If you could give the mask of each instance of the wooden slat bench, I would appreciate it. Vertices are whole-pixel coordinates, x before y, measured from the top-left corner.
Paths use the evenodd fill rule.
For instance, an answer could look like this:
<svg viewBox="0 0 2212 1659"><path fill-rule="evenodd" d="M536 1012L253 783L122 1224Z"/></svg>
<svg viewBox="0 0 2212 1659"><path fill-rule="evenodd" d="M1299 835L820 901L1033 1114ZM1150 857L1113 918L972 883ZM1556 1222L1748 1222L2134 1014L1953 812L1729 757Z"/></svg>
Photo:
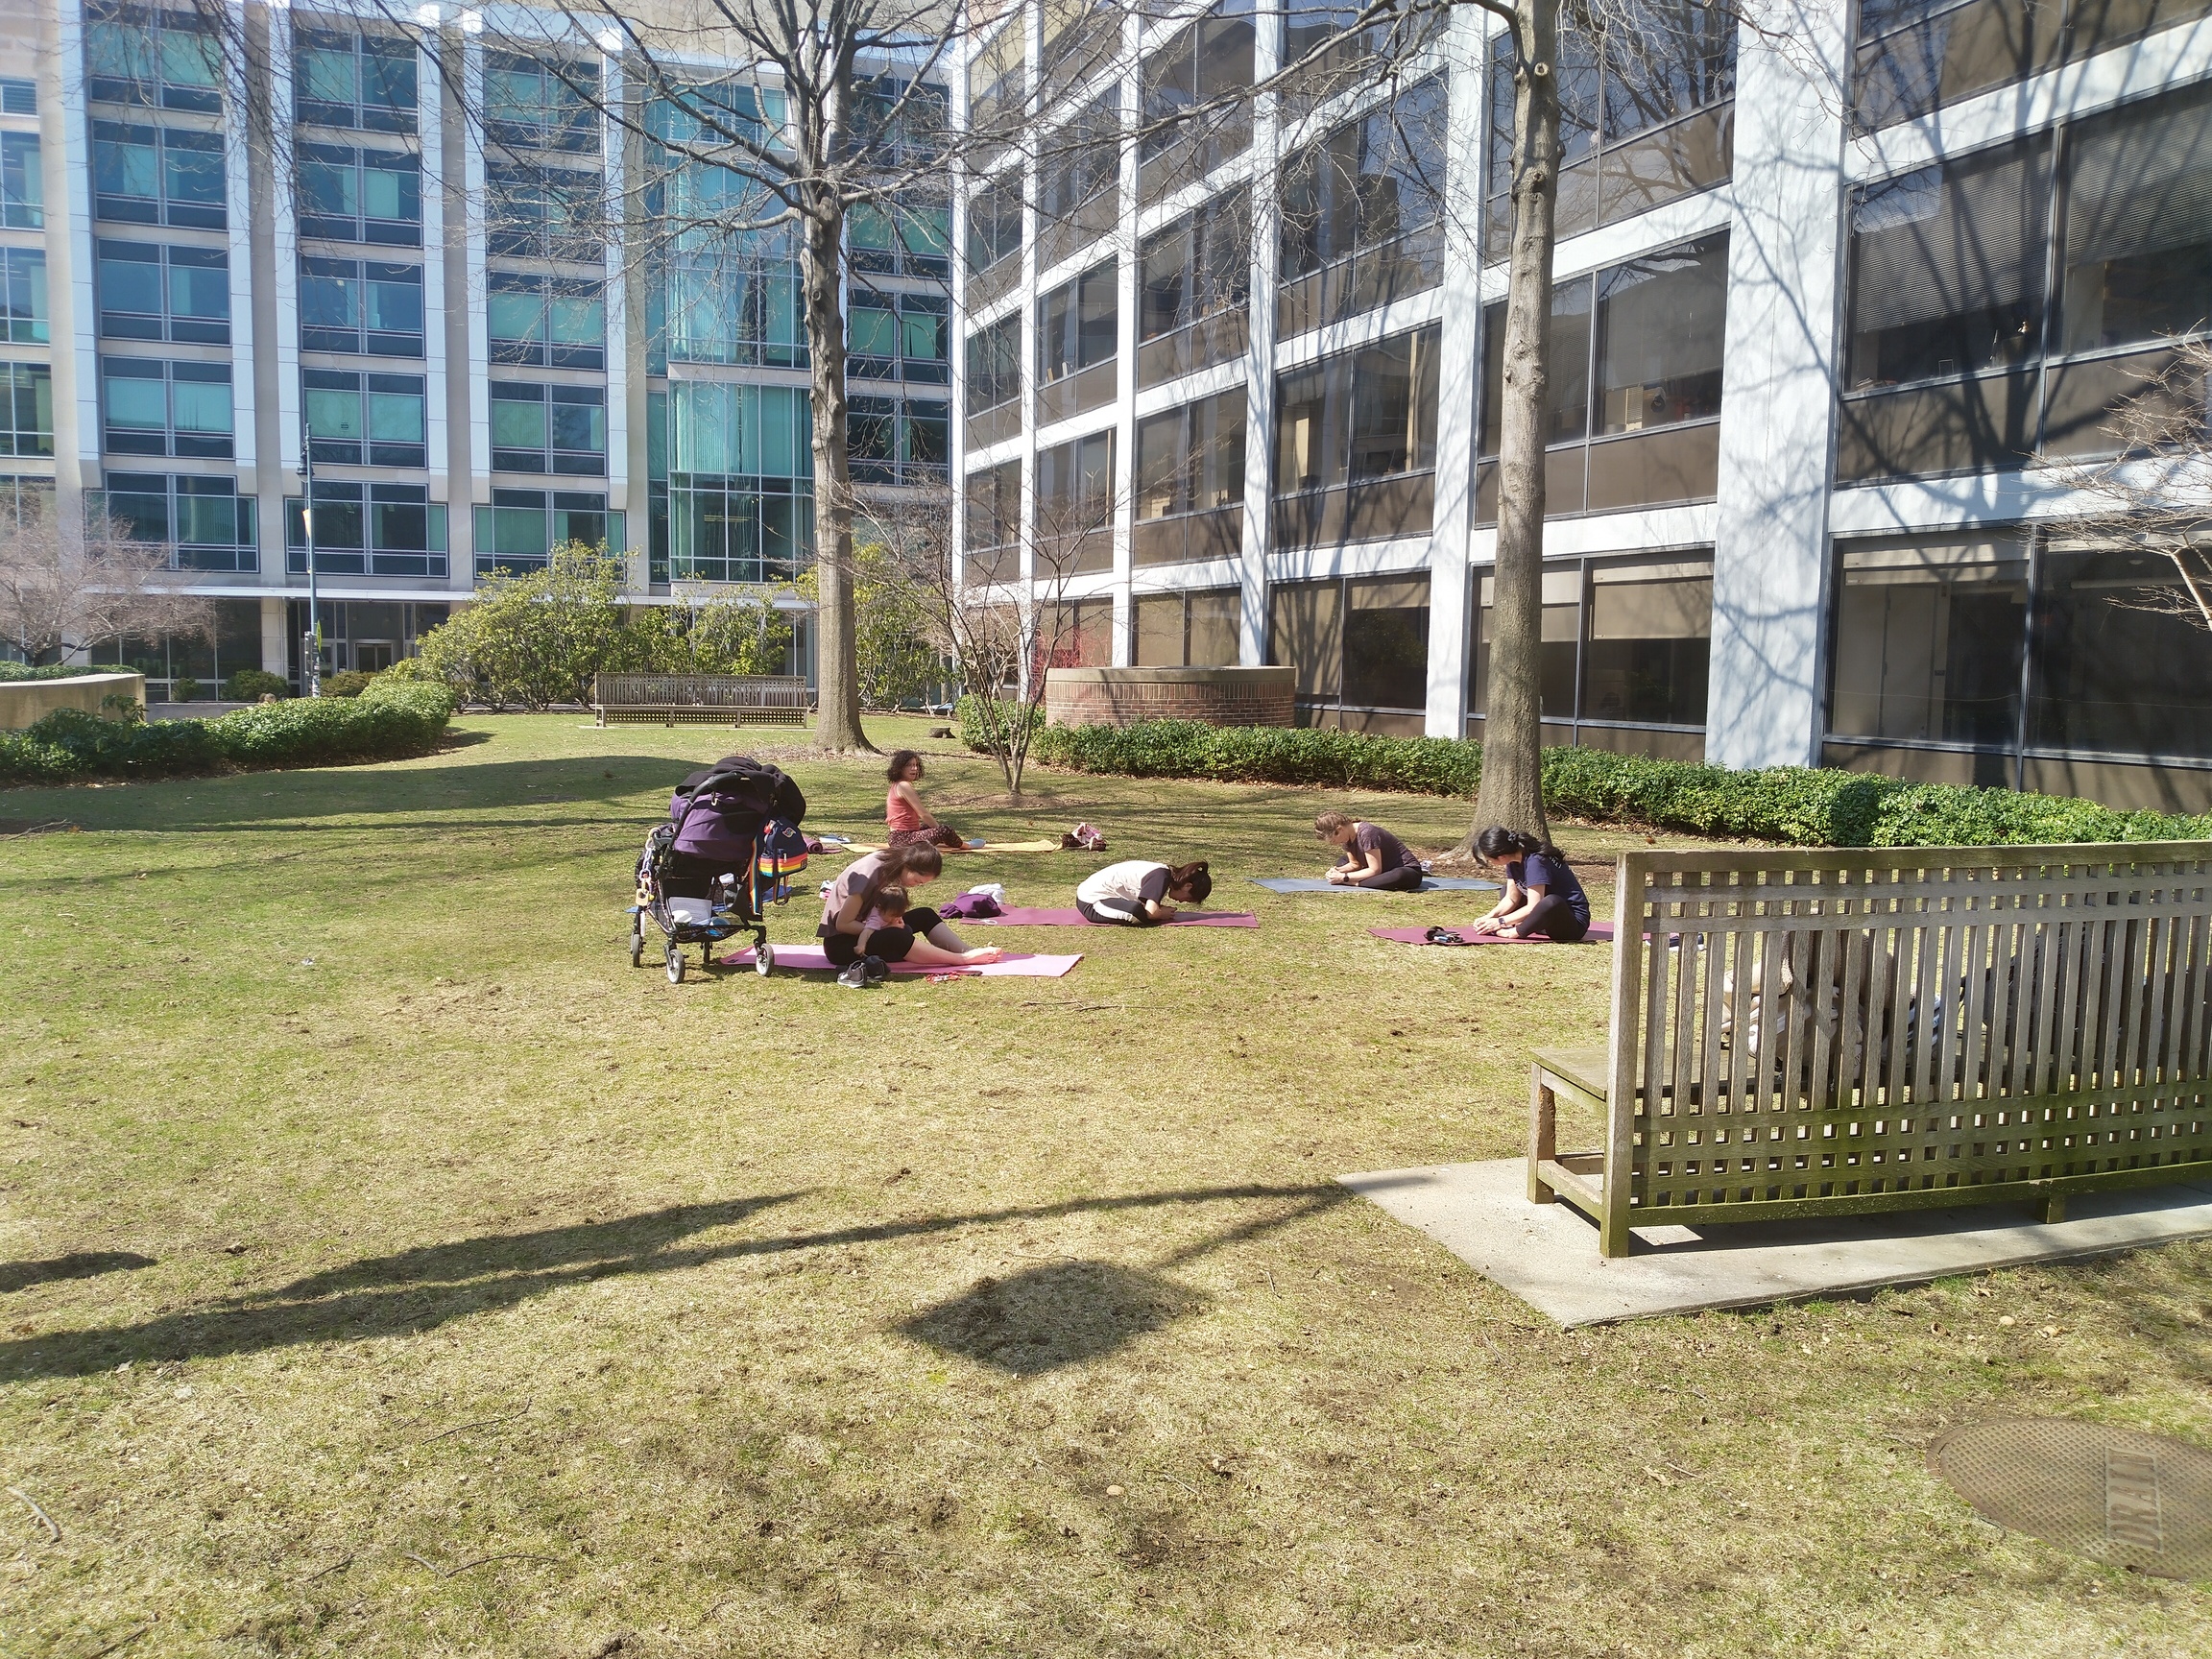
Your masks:
<svg viewBox="0 0 2212 1659"><path fill-rule="evenodd" d="M593 678L592 708L599 727L624 723L804 726L812 708L805 677L756 677L665 674L597 674Z"/></svg>
<svg viewBox="0 0 2212 1659"><path fill-rule="evenodd" d="M1603 1049L1539 1052L1534 1069L1527 1176L1531 1202L1567 1200L1598 1220L1603 1256L1627 1254L1631 1229L2025 1200L2056 1221L2069 1192L2206 1178L2212 1163L2212 842L2087 846L1775 852L1629 852L1619 858L1609 1045ZM1606 1124L1601 1147L1559 1153L1555 1117L1562 1097Z"/></svg>

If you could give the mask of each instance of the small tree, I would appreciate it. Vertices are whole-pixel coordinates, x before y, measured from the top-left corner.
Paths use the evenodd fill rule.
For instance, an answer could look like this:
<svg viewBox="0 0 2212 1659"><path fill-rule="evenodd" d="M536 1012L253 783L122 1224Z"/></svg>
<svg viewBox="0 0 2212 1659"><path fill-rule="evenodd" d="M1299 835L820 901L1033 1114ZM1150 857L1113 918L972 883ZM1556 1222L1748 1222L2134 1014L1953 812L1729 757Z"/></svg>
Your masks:
<svg viewBox="0 0 2212 1659"><path fill-rule="evenodd" d="M894 710L946 679L944 655L934 644L927 590L888 546L886 534L872 516L856 533L854 563L854 644L863 708ZM816 575L810 568L795 585L803 595L815 598Z"/></svg>
<svg viewBox="0 0 2212 1659"><path fill-rule="evenodd" d="M212 602L192 593L171 568L171 550L165 545L133 538L129 522L96 516L82 530L66 524L52 509L21 515L0 527L0 631L30 661L61 661L68 653L125 637L178 636L205 638L213 633Z"/></svg>
<svg viewBox="0 0 2212 1659"><path fill-rule="evenodd" d="M623 665L648 671L747 676L785 674L794 632L789 617L766 596L755 593L704 591L679 594L683 604L637 609L630 616Z"/></svg>
<svg viewBox="0 0 2212 1659"><path fill-rule="evenodd" d="M634 647L621 603L623 564L604 549L572 541L554 548L546 567L517 577L500 572L481 581L475 600L420 640L419 655L425 672L497 709L514 704L536 712L557 703L587 703L593 674L621 669Z"/></svg>

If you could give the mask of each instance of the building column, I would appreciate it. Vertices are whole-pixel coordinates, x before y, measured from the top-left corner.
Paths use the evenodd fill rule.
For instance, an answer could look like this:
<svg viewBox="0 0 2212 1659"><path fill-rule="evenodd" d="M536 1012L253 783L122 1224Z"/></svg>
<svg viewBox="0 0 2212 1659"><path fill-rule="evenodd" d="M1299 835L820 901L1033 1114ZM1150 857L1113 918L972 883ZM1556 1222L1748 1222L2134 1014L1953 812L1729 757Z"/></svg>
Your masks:
<svg viewBox="0 0 2212 1659"><path fill-rule="evenodd" d="M1476 399L1480 378L1480 209L1483 185L1483 142L1488 108L1482 91L1486 15L1472 7L1451 12L1449 113L1439 391L1430 561L1430 625L1425 735L1456 738L1466 734L1471 653L1469 556L1475 474Z"/></svg>
<svg viewBox="0 0 2212 1659"><path fill-rule="evenodd" d="M1827 514L1838 379L1839 234L1845 136L1837 89L1848 82L1841 9L1800 3L1777 34L1740 36L1731 240L1716 527L1707 755L1714 763L1739 768L1811 764L1817 757L1824 683Z"/></svg>
<svg viewBox="0 0 2212 1659"><path fill-rule="evenodd" d="M1240 563L1239 664L1261 666L1268 661L1267 552L1271 542L1271 489L1275 410L1276 283L1279 233L1276 180L1279 143L1279 95L1265 92L1255 99L1250 195L1251 274L1247 310L1247 422L1244 473L1245 501ZM1279 31L1261 27L1255 42L1255 80L1262 85L1279 68Z"/></svg>
<svg viewBox="0 0 2212 1659"><path fill-rule="evenodd" d="M280 595L265 595L259 600L261 643L260 650L261 666L266 671L289 679L291 661L291 647L288 599Z"/></svg>
<svg viewBox="0 0 2212 1659"><path fill-rule="evenodd" d="M1142 112L1142 82L1132 66L1121 78L1120 98L1122 135L1118 188L1123 208L1109 242L1117 256L1117 394L1114 429L1113 572L1111 588L1110 665L1127 667L1135 661L1134 559L1136 357L1141 289L1136 227L1141 208L1140 174L1136 134ZM1117 56L1125 66L1133 64L1147 13L1133 7L1123 20L1123 46Z"/></svg>

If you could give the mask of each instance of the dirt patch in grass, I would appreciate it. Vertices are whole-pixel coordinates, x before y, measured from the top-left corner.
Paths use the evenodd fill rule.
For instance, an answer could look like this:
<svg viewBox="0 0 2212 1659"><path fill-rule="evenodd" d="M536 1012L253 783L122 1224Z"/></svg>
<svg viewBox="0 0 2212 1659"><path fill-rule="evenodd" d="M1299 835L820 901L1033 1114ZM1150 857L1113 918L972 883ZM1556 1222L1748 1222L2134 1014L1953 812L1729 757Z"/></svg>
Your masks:
<svg viewBox="0 0 2212 1659"><path fill-rule="evenodd" d="M1419 951L1367 938L1374 917L1464 923L1483 896L1273 896L1246 878L1318 870L1312 812L1344 805L1431 849L1458 838L1465 806L1445 801L1036 775L1040 805L962 807L971 835L1020 838L1092 818L1122 855L1214 859L1217 901L1259 911L1262 929L1082 934L1086 961L1066 980L902 983L856 996L819 976L665 978L627 968L626 875L675 778L748 740L744 733L589 729L562 715L465 720L475 745L404 763L68 792L68 814L101 835L34 837L0 848L0 1482L36 1502L0 1495L0 1652L469 1654L733 1654L1344 1655L2195 1654L2212 1647L2204 1589L2113 1575L1983 1523L1929 1474L1924 1450L1948 1426L2004 1412L2077 1412L2212 1440L2212 1250L2197 1245L1842 1303L1564 1334L1331 1181L1337 1171L1515 1154L1523 1143L1528 1048L1602 1030L1604 950ZM880 765L790 757L819 830L880 826ZM980 854L959 868L1028 903L1063 903L1090 858ZM948 753L930 763L931 801L994 791L989 764ZM1563 829L1578 859L1644 839ZM805 940L812 907L794 902L771 936ZM918 723L871 730L917 748Z"/></svg>

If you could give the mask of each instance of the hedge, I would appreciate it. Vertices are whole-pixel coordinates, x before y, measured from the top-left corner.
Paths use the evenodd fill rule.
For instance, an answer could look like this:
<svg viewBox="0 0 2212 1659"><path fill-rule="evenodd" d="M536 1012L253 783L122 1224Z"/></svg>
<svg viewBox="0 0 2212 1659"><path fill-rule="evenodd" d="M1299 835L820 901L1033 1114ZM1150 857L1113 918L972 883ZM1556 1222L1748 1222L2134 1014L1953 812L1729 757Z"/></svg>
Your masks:
<svg viewBox="0 0 2212 1659"><path fill-rule="evenodd" d="M36 682L135 671L120 665L46 664L37 666L8 661L0 661L0 683Z"/></svg>
<svg viewBox="0 0 2212 1659"><path fill-rule="evenodd" d="M59 710L21 733L0 733L0 782L62 783L88 777L144 778L204 774L232 767L305 765L402 757L426 753L437 744L452 713L451 696L442 685L373 685L356 699L298 700L259 706L211 719L156 722L111 720L78 710Z"/></svg>
<svg viewBox="0 0 2212 1659"><path fill-rule="evenodd" d="M1550 748L1543 755L1544 792L1549 807L1565 817L1803 846L1957 846L2212 838L2212 817L2121 811L2090 801L1984 788L1911 783L1879 775L1825 769L1785 767L1741 772L1703 763L1652 759L1588 748ZM1367 789L1473 798L1480 780L1480 747L1472 741L1368 736L1335 731L1214 727L1199 722L1159 719L1121 727L1046 727L1031 752L1038 762L1085 772ZM973 749L987 749L965 698L961 706L963 736Z"/></svg>

